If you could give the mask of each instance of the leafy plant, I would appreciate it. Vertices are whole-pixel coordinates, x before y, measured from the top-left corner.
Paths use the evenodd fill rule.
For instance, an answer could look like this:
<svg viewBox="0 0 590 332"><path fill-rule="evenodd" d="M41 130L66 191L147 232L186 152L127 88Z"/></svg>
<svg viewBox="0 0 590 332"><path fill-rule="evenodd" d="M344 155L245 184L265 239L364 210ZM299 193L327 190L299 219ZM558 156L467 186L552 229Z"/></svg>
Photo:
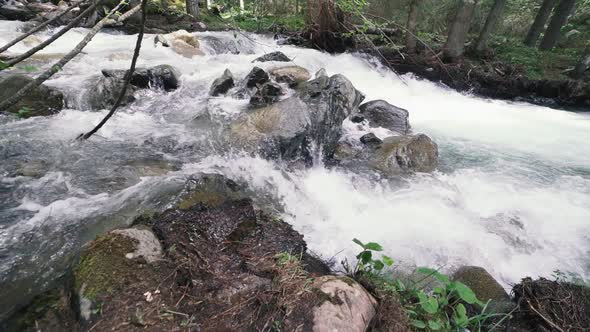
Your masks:
<svg viewBox="0 0 590 332"><path fill-rule="evenodd" d="M381 259L375 259L372 253L384 251L380 244L373 242L364 243L355 238L353 242L360 246L363 250L356 256L357 262L353 269L346 259L342 263L347 273L353 277L361 273L377 273L383 270L387 266L392 266L394 262L391 258L385 255L381 255Z"/></svg>
<svg viewBox="0 0 590 332"><path fill-rule="evenodd" d="M33 65L28 64L20 67L18 68L24 71L29 73L38 71L39 69L39 68Z"/></svg>
<svg viewBox="0 0 590 332"><path fill-rule="evenodd" d="M24 106L22 107L21 107L17 113L18 117L23 118L27 118L30 114L31 110L32 112L33 110L34 109Z"/></svg>
<svg viewBox="0 0 590 332"><path fill-rule="evenodd" d="M411 283L387 276L382 272L385 266L393 266L393 260L383 254L380 259L375 259L372 253L384 251L382 246L375 242L364 243L355 238L353 242L362 247L362 251L356 256L357 262L352 274L347 261L343 262L345 270L357 278L368 280L381 291L397 297L408 315L411 325L416 329L422 331L462 331L468 329L472 331L480 331L485 322L492 317L506 316L502 314L489 314L485 313L489 303L484 303L478 300L474 292L466 285L458 281L451 281L449 277L432 268L420 267L415 272L422 277L420 281ZM432 290L427 290L419 286L420 282L433 277L439 285ZM468 306L481 313L470 316L467 309Z"/></svg>

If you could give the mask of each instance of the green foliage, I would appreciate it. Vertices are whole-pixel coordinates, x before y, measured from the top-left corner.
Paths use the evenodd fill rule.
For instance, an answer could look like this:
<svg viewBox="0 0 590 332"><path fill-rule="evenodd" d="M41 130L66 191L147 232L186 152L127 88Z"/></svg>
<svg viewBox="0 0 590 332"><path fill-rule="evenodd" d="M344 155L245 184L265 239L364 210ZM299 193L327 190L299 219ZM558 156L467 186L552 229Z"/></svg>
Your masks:
<svg viewBox="0 0 590 332"><path fill-rule="evenodd" d="M269 16L257 17L249 13L239 14L230 17L228 21L232 23L236 27L242 30L256 32L271 28L273 26L280 26L289 31L297 31L303 29L305 25L305 21L303 15L277 16Z"/></svg>
<svg viewBox="0 0 590 332"><path fill-rule="evenodd" d="M0 71L1 71L10 67L7 63L1 60L0 61Z"/></svg>
<svg viewBox="0 0 590 332"><path fill-rule="evenodd" d="M29 73L38 71L39 69L39 68L33 65L27 64L28 65L21 66L18 68L24 71Z"/></svg>
<svg viewBox="0 0 590 332"><path fill-rule="evenodd" d="M421 277L421 281L413 283L406 282L388 276L383 273L384 266L391 266L394 262L388 257L383 255L381 260L373 259L373 252L379 252L383 250L382 246L375 242L364 243L355 238L353 241L363 249L356 257L358 261L352 274L354 277L367 279L381 291L397 296L405 309L412 326L419 331L462 331L467 329L471 331L481 331L486 321L494 317L506 315L500 314L486 314L485 311L489 303L485 304L478 300L474 292L466 285L457 281L451 281L449 277L432 268L422 267L416 269L416 273ZM420 282L428 278L436 279L437 285L433 290L427 290L418 286ZM473 315L468 314L467 305L474 309L478 308L480 313ZM346 270L350 273L350 269L346 260L343 264Z"/></svg>
<svg viewBox="0 0 590 332"><path fill-rule="evenodd" d="M26 118L30 116L30 112L34 110L33 109L25 106L22 106L17 113L17 116L21 118Z"/></svg>

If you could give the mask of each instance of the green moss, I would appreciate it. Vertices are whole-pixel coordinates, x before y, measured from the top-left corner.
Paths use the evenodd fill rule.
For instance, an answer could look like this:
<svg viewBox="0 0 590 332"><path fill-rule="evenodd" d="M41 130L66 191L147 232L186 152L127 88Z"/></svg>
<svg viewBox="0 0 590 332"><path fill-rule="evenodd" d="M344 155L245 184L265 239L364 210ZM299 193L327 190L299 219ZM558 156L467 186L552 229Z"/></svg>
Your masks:
<svg viewBox="0 0 590 332"><path fill-rule="evenodd" d="M226 199L222 194L214 192L197 191L193 193L188 197L182 200L178 205L178 209L186 210L191 208L199 204L203 204L211 207L215 207L221 205Z"/></svg>
<svg viewBox="0 0 590 332"><path fill-rule="evenodd" d="M85 287L83 296L93 299L100 295L108 293L113 293L125 278L128 275L135 272L125 254L135 251L136 247L136 241L124 236L110 233L99 237L95 240L83 251L79 263L75 269L74 273L76 290L80 290L83 284Z"/></svg>

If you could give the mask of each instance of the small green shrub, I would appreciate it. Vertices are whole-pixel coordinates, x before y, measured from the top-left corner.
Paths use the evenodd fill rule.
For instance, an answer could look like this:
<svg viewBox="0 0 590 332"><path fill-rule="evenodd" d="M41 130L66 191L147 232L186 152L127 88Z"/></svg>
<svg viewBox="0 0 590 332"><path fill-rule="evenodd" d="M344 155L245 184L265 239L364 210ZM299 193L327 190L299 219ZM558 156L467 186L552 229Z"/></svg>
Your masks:
<svg viewBox="0 0 590 332"><path fill-rule="evenodd" d="M383 251L382 246L375 242L363 243L356 238L352 241L363 249L356 257L358 261L352 270L347 261L342 262L345 270L354 278L367 280L382 292L393 294L397 296L409 317L412 326L416 329L422 331L480 331L489 319L507 315L501 314L486 314L485 311L490 302L483 304L468 286L458 281L451 281L449 277L434 269L423 267L419 268L415 271L422 276L422 280L418 282L410 283L388 276L384 272L384 267L393 265L393 260L383 254L380 259L375 259L373 253ZM426 278L433 278L440 284L431 291L418 286ZM467 305L474 310L480 313L473 315L468 314Z"/></svg>

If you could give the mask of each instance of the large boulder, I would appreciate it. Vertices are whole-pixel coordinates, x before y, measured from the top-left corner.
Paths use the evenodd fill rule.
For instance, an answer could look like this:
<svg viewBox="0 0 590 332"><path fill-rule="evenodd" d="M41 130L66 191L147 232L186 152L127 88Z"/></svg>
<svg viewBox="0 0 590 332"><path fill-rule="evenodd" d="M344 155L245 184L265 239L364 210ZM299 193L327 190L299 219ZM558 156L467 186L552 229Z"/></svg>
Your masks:
<svg viewBox="0 0 590 332"><path fill-rule="evenodd" d="M227 93L234 85L234 79L233 75L229 69L226 69L221 77L214 80L210 89L209 95L214 96L218 96Z"/></svg>
<svg viewBox="0 0 590 332"><path fill-rule="evenodd" d="M485 303L491 300L493 304L498 304L506 302L510 302L510 298L505 290L484 268L476 266L461 266L452 276L453 281L459 281L471 288L479 300Z"/></svg>
<svg viewBox="0 0 590 332"><path fill-rule="evenodd" d="M91 87L86 92L85 99L89 108L95 110L108 109L114 105L124 84L123 80L115 77L108 77L102 76L92 83ZM125 106L135 101L134 93L139 89L133 85L129 85L123 98L120 106Z"/></svg>
<svg viewBox="0 0 590 332"><path fill-rule="evenodd" d="M9 112L17 114L22 117L42 116L46 116L58 113L63 107L64 101L64 97L62 93L56 89L42 84L28 93L17 103L8 109ZM13 74L5 77L0 82L0 99L5 100L14 95L25 86L34 80L26 75Z"/></svg>
<svg viewBox="0 0 590 332"><path fill-rule="evenodd" d="M261 87L257 88L255 93L250 100L250 104L254 106L264 106L272 103L278 100L278 99L283 93L281 86L276 83L270 82L265 82Z"/></svg>
<svg viewBox="0 0 590 332"><path fill-rule="evenodd" d="M292 60L283 53L279 51L275 51L275 52L268 53L253 60L252 62L265 62L270 61L285 62L289 62Z"/></svg>
<svg viewBox="0 0 590 332"><path fill-rule="evenodd" d="M359 110L360 115L369 122L370 127L382 127L403 135L408 134L410 130L410 125L408 120L409 114L407 110L394 106L382 100L374 100L376 101L371 101L364 104L360 105Z"/></svg>
<svg viewBox="0 0 590 332"><path fill-rule="evenodd" d="M14 0L12 3L9 2L0 6L0 16L1 16L8 20L13 20L26 21L34 18L36 14L21 3Z"/></svg>
<svg viewBox="0 0 590 332"><path fill-rule="evenodd" d="M159 65L151 68L137 68L131 77L130 84L139 88L145 89L146 88L160 88L169 91L177 89L180 84L180 71L169 65ZM119 80L123 80L128 70L102 70L102 75L108 78L112 77Z"/></svg>
<svg viewBox="0 0 590 332"><path fill-rule="evenodd" d="M437 144L424 134L420 134L409 136L396 136L385 138L382 143L374 152L370 158L370 164L375 168L387 174L397 174L414 171L415 172L431 172L435 170L438 164L438 149Z"/></svg>
<svg viewBox="0 0 590 332"><path fill-rule="evenodd" d="M270 79L269 75L262 69L258 67L254 67L251 71L246 77L245 79L246 87L250 88L255 87L258 85L261 85L269 81Z"/></svg>
<svg viewBox="0 0 590 332"><path fill-rule="evenodd" d="M342 134L342 121L357 108L363 98L362 94L356 90L350 81L341 75L335 75L331 77L324 77L305 83L295 96L290 97L279 102L245 114L230 126L230 136L233 142L252 151L257 151L269 158L280 158L288 160L300 160L310 165L315 157L319 157L325 160L330 159ZM321 149L322 155L317 155Z"/></svg>

